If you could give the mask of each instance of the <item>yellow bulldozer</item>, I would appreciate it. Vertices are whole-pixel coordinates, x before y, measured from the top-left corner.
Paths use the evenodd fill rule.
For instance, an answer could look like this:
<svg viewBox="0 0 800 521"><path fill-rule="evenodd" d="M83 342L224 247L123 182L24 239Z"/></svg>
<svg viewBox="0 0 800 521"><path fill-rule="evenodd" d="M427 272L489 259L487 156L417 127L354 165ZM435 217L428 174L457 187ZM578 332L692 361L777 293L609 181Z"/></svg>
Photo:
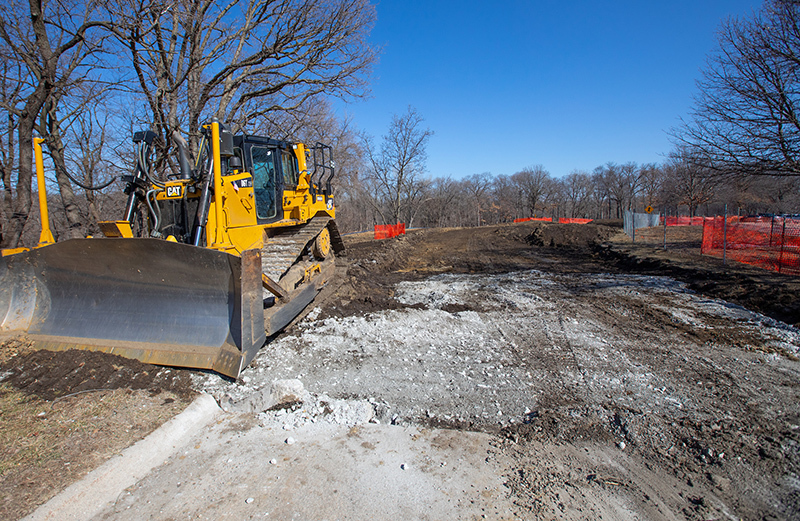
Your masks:
<svg viewBox="0 0 800 521"><path fill-rule="evenodd" d="M38 347L54 350L79 349L102 351L159 365L210 369L236 379L268 338L283 329L309 304L334 273L334 257L344 249L335 221L335 209L331 180L335 177L330 146L319 144L312 146L247 135L234 136L226 126L215 120L204 126L196 160L192 161L184 138L174 133L180 173L159 181L154 174L152 156L155 132L145 131L134 134L136 164L131 175L123 177L127 202L122 220L99 223L105 237L54 241L50 230L45 193L41 140L36 139L35 150L42 228L39 245L32 249L3 250L0 267L0 333L24 335Z"/></svg>

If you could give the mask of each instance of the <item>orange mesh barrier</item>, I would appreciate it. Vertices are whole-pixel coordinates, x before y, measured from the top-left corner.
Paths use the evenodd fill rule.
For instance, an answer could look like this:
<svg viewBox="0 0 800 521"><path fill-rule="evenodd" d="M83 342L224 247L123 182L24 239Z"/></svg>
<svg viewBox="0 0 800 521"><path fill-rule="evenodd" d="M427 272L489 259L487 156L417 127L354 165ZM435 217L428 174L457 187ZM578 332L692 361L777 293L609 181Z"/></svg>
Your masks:
<svg viewBox="0 0 800 521"><path fill-rule="evenodd" d="M701 252L704 254L722 257L724 248L726 258L786 274L800 275L800 220L778 218L740 222L736 217L728 219L726 230L724 217L707 218L704 224Z"/></svg>
<svg viewBox="0 0 800 521"><path fill-rule="evenodd" d="M530 218L519 218L514 220L514 223L517 223L529 221L552 222L552 218L537 218L534 217Z"/></svg>
<svg viewBox="0 0 800 521"><path fill-rule="evenodd" d="M405 233L405 223L401 223L393 225L375 225L374 232L374 238L375 240L391 238Z"/></svg>
<svg viewBox="0 0 800 521"><path fill-rule="evenodd" d="M593 221L593 219L577 218L559 218L559 223L564 224L585 224L589 223Z"/></svg>

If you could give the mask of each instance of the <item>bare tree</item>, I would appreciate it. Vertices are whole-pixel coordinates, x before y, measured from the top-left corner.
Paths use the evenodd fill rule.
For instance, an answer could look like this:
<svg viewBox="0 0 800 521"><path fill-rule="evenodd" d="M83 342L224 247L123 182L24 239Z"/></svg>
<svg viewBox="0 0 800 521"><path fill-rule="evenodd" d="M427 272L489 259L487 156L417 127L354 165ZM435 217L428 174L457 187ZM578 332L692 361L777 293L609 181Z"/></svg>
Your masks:
<svg viewBox="0 0 800 521"><path fill-rule="evenodd" d="M536 165L532 167L527 167L520 171L512 175L511 179L518 187L526 202L530 216L535 216L538 205L542 202L546 192L547 182L550 176L549 172L541 165Z"/></svg>
<svg viewBox="0 0 800 521"><path fill-rule="evenodd" d="M767 0L762 10L747 19L730 19L719 30L719 49L710 58L701 80L692 119L673 133L680 145L695 148L691 158L719 175L765 175L800 176L800 9L800 3L795 0Z"/></svg>
<svg viewBox="0 0 800 521"><path fill-rule="evenodd" d="M664 179L665 201L676 206L683 205L688 206L690 216L695 216L698 208L713 199L719 181L698 165L686 150L682 153L677 152L672 154L664 167Z"/></svg>
<svg viewBox="0 0 800 521"><path fill-rule="evenodd" d="M0 79L0 105L6 109L6 116L0 124L0 178L2 182L3 195L0 199L0 244L3 244L3 232L4 224L8 222L13 204L12 177L16 164L15 134L17 130L17 117L14 111L7 109L14 105L23 87L21 80L22 74L22 65L4 56L2 67L2 75Z"/></svg>
<svg viewBox="0 0 800 521"><path fill-rule="evenodd" d="M463 184L467 192L474 198L477 220L475 225L479 226L483 223L482 214L482 209L484 202L485 196L492 184L493 179L490 173L486 172L481 174L474 174L464 179Z"/></svg>
<svg viewBox="0 0 800 521"><path fill-rule="evenodd" d="M259 123L259 118L280 111L297 111L308 101L322 94L344 97L359 96L365 92L366 81L378 52L367 40L375 19L375 8L366 0L258 0L218 2L211 0L151 1L137 0L119 0L120 15L128 13L118 33L129 49L140 92L144 95L153 117L152 125L161 135L161 146L169 147L171 132L183 127L189 133L191 146L196 147L201 124L212 116L248 131Z"/></svg>
<svg viewBox="0 0 800 521"><path fill-rule="evenodd" d="M563 181L563 191L567 207L564 214L569 214L569 217L574 217L585 216L588 210L589 202L589 198L591 191L591 179L588 173L580 171L572 171Z"/></svg>
<svg viewBox="0 0 800 521"><path fill-rule="evenodd" d="M507 222L523 216L525 207L523 195L519 189L509 176L503 175L499 175L493 180L492 193L494 203L492 210L495 215L495 223Z"/></svg>
<svg viewBox="0 0 800 521"><path fill-rule="evenodd" d="M456 225L456 211L455 207L459 198L463 196L461 183L448 176L446 177L438 177L430 180L427 187L425 204L420 206L418 225L428 227L443 227Z"/></svg>
<svg viewBox="0 0 800 521"><path fill-rule="evenodd" d="M623 185L623 207L628 210L633 209L636 204L637 200L642 188L642 180L643 170L634 162L626 162L619 166L620 175Z"/></svg>
<svg viewBox="0 0 800 521"><path fill-rule="evenodd" d="M595 180L608 205L609 217L622 218L623 211L631 209L641 188L641 182L642 170L633 162L618 164L609 162L604 165L595 169Z"/></svg>
<svg viewBox="0 0 800 521"><path fill-rule="evenodd" d="M127 153L130 134L115 131L116 115L108 109L114 100L104 100L103 105L99 104L92 109L80 112L65 138L70 145L64 149L66 169L70 171L76 185L83 189L85 204L80 205L84 234L99 232L98 222L112 215L122 215L125 202L125 197L119 188L120 182L113 182L130 171L130 161L126 158L115 160L114 154L121 146ZM88 92L85 99L98 99L96 93ZM110 186L109 190L98 190L94 188Z"/></svg>
<svg viewBox="0 0 800 521"><path fill-rule="evenodd" d="M59 124L56 102L50 102L45 106L41 116L41 122L39 126L39 133L46 136L49 152L52 159L60 194L67 226L66 238L80 238L84 236L84 223L72 185L67 170L62 130Z"/></svg>
<svg viewBox="0 0 800 521"><path fill-rule="evenodd" d="M662 202L659 198L664 180L663 172L659 166L655 164L646 164L640 166L641 194L644 200L645 206L656 206Z"/></svg>
<svg viewBox="0 0 800 521"><path fill-rule="evenodd" d="M72 79L72 75L84 65L87 57L86 39L89 29L103 26L105 22L94 17L103 15L97 4L78 1L46 2L39 0L31 0L25 5L14 0L7 2L0 18L0 38L3 44L5 57L23 65L20 80L25 86L13 100L9 100L4 108L14 115L17 124L18 170L16 197L7 233L3 235L2 247L14 247L18 245L31 208L31 197L33 133L45 104L55 95L67 88Z"/></svg>
<svg viewBox="0 0 800 521"><path fill-rule="evenodd" d="M399 223L413 216L418 209L425 180L423 178L427 156L426 150L428 142L433 133L429 128L423 128L424 118L410 106L404 115L393 117L388 133L382 138L380 149L376 150L375 146L369 136L364 136L362 142L368 166L367 178L372 186L375 208L382 216L385 223Z"/></svg>

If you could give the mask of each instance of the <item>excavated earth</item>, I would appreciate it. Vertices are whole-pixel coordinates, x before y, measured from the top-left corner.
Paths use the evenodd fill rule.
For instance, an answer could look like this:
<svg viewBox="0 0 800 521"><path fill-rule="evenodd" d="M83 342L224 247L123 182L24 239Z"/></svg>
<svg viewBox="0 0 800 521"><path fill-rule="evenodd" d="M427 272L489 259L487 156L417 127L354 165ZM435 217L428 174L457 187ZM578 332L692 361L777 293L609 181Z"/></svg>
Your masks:
<svg viewBox="0 0 800 521"><path fill-rule="evenodd" d="M20 518L107 456L139 438L186 405L196 391L211 393L229 413L227 422L133 487L98 519L266 518L271 519L364 519L398 517L428 519L800 519L800 332L799 279L699 255L700 229L643 230L634 244L611 222L587 225L515 224L467 229L413 230L398 238L374 242L369 234L346 236L347 256L337 259L338 276L296 323L268 344L235 383L213 374L147 366L110 356L82 352L48 353L34 351L21 339L5 342L0 350L0 446L4 499L0 518ZM264 398L275 381L303 383L296 400L275 407ZM241 483L256 470L283 487L252 489ZM221 451L226 444L240 444L240 460ZM405 435L418 445L415 453L404 452ZM32 440L60 441L49 452ZM82 426L69 431L71 415Z"/></svg>

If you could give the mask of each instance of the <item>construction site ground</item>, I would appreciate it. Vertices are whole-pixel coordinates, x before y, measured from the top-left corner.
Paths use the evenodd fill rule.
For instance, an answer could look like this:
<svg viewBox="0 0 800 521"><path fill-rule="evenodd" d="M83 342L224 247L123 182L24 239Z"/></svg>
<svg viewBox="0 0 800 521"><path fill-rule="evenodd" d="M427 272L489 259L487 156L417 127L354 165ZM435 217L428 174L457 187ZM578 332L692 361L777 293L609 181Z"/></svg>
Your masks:
<svg viewBox="0 0 800 521"><path fill-rule="evenodd" d="M638 230L634 244L615 222L567 225L528 223L464 229L410 230L405 236L375 242L369 233L344 237L348 255L337 259L337 277L289 330L271 339L236 383L211 373L150 366L96 352L37 352L23 339L5 340L0 351L0 482L3 492L0 519L18 519L185 408L199 392L209 393L226 409L211 426L198 430L181 449L94 516L103 519L800 519L800 303L800 279L699 255L701 227L678 227L663 229ZM276 404L275 388L293 389L296 396Z"/></svg>

